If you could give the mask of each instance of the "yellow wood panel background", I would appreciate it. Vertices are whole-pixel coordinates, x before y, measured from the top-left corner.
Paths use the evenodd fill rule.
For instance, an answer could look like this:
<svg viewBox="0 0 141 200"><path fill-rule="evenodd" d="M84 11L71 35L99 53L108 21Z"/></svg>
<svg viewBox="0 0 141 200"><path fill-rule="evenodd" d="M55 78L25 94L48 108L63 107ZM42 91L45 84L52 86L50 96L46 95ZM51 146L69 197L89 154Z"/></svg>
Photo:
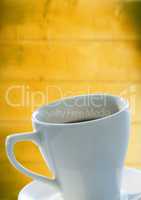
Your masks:
<svg viewBox="0 0 141 200"><path fill-rule="evenodd" d="M0 102L1 108L0 113L0 200L16 200L18 191L31 180L14 169L9 163L6 156L4 144L6 136L13 133L28 131L32 131L31 120L31 112L41 105L65 96L99 92L104 92L123 96L129 100L132 113L132 131L126 163L128 166L141 168L141 159L139 156L141 152L141 54L141 2L137 0L132 1L122 0L57 0L24 0L20 1L16 0L0 0ZM44 163L37 149L33 144L27 143L16 144L16 153L17 157L25 166L49 176L51 175Z"/></svg>

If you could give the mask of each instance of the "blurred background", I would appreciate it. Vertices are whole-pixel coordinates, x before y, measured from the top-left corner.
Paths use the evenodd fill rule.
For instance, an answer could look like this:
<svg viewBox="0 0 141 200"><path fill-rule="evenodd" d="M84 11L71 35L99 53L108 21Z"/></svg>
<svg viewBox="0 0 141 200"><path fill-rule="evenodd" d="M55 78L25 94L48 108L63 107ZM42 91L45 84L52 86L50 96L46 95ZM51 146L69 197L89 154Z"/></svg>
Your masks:
<svg viewBox="0 0 141 200"><path fill-rule="evenodd" d="M32 131L31 114L35 109L41 105L63 97L89 93L94 93L101 92L119 95L129 100L132 113L132 125L131 136L128 153L126 161L127 166L133 167L141 169L141 75L141 0L135 0L39 0L24 0L20 1L16 0L0 0L0 107L1 105L0 114L0 200L16 200L20 189L31 180L14 169L10 164L5 153L5 139L7 135L20 132ZM27 167L31 169L46 175L51 176L51 174L45 165L37 148L31 143L25 142L16 145L15 151L18 160Z"/></svg>

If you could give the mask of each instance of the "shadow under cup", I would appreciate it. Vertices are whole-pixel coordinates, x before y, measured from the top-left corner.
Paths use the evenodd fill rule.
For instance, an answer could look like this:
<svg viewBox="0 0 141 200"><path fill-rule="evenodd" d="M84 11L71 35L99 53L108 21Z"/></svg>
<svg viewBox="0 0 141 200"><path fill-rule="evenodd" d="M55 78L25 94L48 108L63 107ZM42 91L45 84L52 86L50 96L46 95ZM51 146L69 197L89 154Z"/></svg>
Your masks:
<svg viewBox="0 0 141 200"><path fill-rule="evenodd" d="M125 105L126 107L127 102L123 99L119 97L107 95L101 95L93 95L70 97L56 102L43 107L38 110L38 114L36 116L37 120L50 123L62 124L65 123L77 123L90 121L104 118L105 117L112 115L118 112L124 108Z"/></svg>

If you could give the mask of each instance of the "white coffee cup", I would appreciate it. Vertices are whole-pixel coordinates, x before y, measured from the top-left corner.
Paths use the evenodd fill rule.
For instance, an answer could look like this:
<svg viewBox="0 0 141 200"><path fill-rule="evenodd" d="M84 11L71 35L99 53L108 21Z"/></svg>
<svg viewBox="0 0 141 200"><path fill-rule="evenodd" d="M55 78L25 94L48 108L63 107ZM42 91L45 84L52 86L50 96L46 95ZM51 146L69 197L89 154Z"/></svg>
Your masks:
<svg viewBox="0 0 141 200"><path fill-rule="evenodd" d="M43 106L33 113L32 119L34 128L35 130L31 133L24 133L12 135L7 137L6 144L7 154L10 161L18 170L32 178L41 181L43 181L55 187L61 191L64 197L64 200L119 200L121 191L120 192L122 173L125 157L127 150L129 137L130 123L130 115L128 102L121 97L103 94L91 95L85 95L67 98L48 105ZM45 161L54 173L54 178L50 179L46 177L33 172L23 167L16 159L13 150L14 144L21 141L32 141L38 146Z"/></svg>

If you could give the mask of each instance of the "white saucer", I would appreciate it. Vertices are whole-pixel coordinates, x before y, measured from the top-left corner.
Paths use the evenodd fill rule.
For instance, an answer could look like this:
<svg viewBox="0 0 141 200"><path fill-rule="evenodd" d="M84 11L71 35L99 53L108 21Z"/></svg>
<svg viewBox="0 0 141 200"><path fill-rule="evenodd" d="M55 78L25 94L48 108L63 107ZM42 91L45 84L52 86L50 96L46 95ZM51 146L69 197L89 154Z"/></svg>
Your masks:
<svg viewBox="0 0 141 200"><path fill-rule="evenodd" d="M33 181L25 187L23 188L19 194L18 200L63 200L63 197L62 197L60 192L45 183L42 183L37 181ZM134 169L129 168L125 168L123 176L122 189L122 191L126 191L126 192L121 199L128 200L141 200L141 171Z"/></svg>

